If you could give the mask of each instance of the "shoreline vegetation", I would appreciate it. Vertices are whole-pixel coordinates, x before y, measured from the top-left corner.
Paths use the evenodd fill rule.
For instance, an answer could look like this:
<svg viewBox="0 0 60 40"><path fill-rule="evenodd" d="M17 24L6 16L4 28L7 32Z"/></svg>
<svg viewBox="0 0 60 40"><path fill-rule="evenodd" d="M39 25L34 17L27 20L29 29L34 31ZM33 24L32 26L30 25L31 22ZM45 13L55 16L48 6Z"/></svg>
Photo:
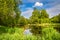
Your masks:
<svg viewBox="0 0 60 40"><path fill-rule="evenodd" d="M4 27L0 27L0 40L42 40L40 39L45 40L60 40L60 35L59 37L60 33L56 31L53 27L47 28L42 29L42 34L34 34L30 35L32 34L26 34L28 35L24 34L24 30L25 29L16 27L14 28ZM42 38L41 39L41 37L42 37Z"/></svg>

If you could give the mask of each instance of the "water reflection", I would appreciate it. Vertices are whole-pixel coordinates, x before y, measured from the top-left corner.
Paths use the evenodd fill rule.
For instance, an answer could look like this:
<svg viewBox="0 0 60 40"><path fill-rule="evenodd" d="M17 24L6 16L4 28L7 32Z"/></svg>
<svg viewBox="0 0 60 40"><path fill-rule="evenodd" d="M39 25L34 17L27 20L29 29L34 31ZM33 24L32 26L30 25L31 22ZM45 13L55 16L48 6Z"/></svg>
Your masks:
<svg viewBox="0 0 60 40"><path fill-rule="evenodd" d="M25 29L24 32L25 35L31 35L33 34L29 31L32 29Z"/></svg>

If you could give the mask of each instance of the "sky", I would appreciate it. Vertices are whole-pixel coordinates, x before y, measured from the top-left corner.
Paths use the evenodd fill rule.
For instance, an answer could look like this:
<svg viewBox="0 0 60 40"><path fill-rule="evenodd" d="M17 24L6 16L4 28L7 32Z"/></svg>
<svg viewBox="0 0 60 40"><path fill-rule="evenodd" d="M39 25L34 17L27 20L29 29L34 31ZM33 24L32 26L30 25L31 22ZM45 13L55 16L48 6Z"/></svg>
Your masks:
<svg viewBox="0 0 60 40"><path fill-rule="evenodd" d="M49 15L50 18L59 14L60 12L60 0L22 0L22 2L23 4L19 6L20 9L22 14L21 15L27 18L29 18L32 14L34 6L35 7L38 9L45 9Z"/></svg>

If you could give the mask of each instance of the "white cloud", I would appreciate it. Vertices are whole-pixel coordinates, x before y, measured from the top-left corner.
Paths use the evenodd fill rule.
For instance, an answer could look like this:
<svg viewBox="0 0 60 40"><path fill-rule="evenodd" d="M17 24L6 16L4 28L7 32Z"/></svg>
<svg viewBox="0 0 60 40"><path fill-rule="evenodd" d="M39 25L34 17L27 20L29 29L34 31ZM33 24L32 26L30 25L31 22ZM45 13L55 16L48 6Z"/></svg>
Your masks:
<svg viewBox="0 0 60 40"><path fill-rule="evenodd" d="M32 8L27 8L27 10L21 13L23 14L20 14L26 18L28 18L32 15L33 9Z"/></svg>
<svg viewBox="0 0 60 40"><path fill-rule="evenodd" d="M36 6L42 7L43 5L43 3L38 2L37 1L33 7L37 7Z"/></svg>
<svg viewBox="0 0 60 40"><path fill-rule="evenodd" d="M56 5L54 7L46 9L47 13L48 12L50 16L50 18L59 14L60 12L60 4Z"/></svg>

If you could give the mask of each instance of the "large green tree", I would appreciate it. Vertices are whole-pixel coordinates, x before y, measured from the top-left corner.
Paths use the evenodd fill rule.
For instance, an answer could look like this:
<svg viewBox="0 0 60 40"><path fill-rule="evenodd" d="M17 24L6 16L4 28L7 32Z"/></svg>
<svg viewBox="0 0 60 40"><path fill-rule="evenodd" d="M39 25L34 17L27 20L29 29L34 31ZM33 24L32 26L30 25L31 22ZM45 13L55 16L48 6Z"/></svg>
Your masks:
<svg viewBox="0 0 60 40"><path fill-rule="evenodd" d="M41 12L41 18L49 18L49 16L45 9L42 9Z"/></svg>
<svg viewBox="0 0 60 40"><path fill-rule="evenodd" d="M19 0L0 0L0 25L4 25L9 26L17 25L20 15L20 12L18 7L20 3L21 5L21 1Z"/></svg>
<svg viewBox="0 0 60 40"><path fill-rule="evenodd" d="M30 17L31 23L35 24L36 23L40 23L38 24L43 23L49 23L50 21L49 20L49 16L45 9L43 9L39 11L38 9L34 8L34 11L32 12L32 16Z"/></svg>
<svg viewBox="0 0 60 40"><path fill-rule="evenodd" d="M24 26L28 24L28 21L25 17L21 16L20 19L20 24L19 22L20 26Z"/></svg>
<svg viewBox="0 0 60 40"><path fill-rule="evenodd" d="M32 11L32 16L30 18L31 23L34 24L39 23L40 11L35 8L34 9L33 13Z"/></svg>
<svg viewBox="0 0 60 40"><path fill-rule="evenodd" d="M40 18L39 22L42 23L49 23L50 22L48 13L47 12L45 9L43 9L40 11L41 15L40 13Z"/></svg>

